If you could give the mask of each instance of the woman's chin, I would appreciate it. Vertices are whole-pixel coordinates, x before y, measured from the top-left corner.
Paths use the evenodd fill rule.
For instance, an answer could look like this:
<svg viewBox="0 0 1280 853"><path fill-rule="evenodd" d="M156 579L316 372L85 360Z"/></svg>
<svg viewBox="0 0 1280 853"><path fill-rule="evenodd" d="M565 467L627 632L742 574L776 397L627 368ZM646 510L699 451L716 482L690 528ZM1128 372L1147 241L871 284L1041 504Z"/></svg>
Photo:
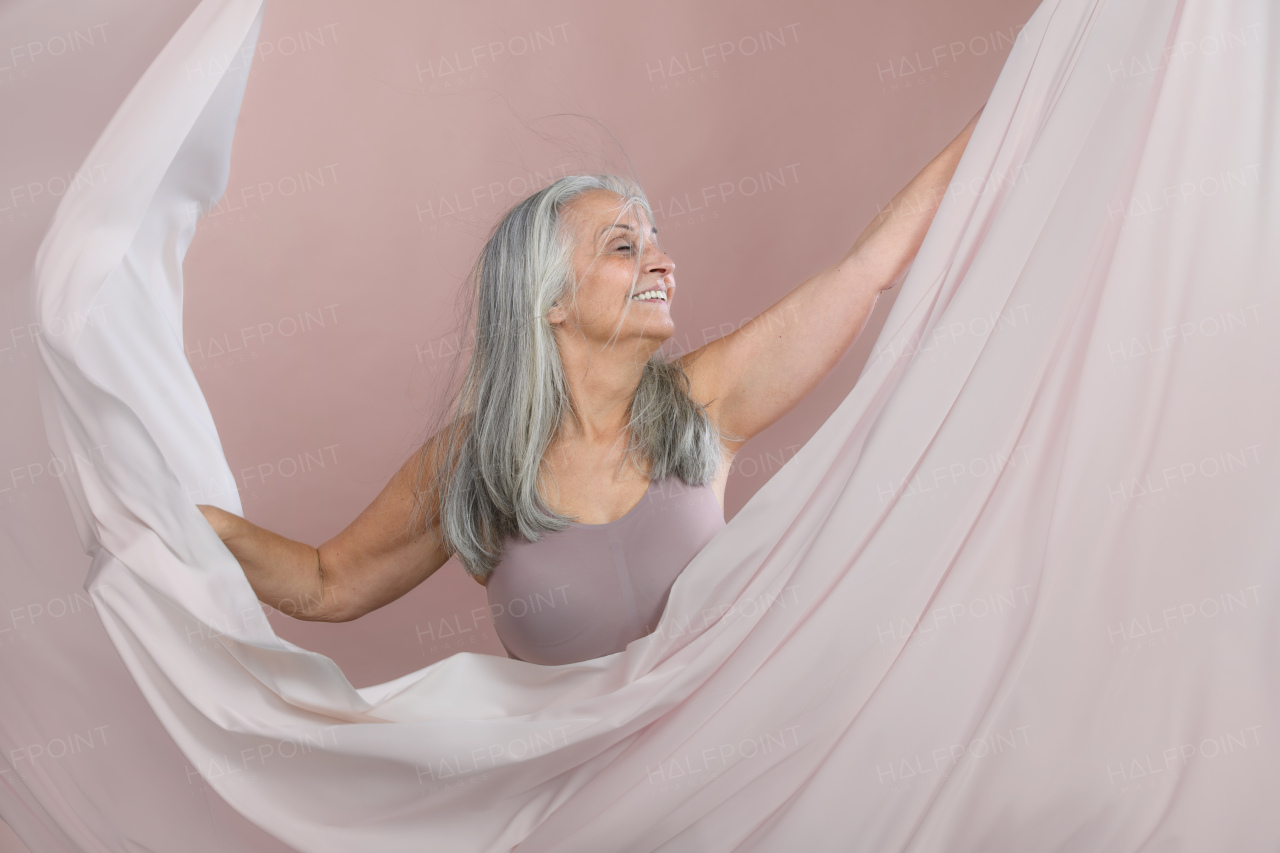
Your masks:
<svg viewBox="0 0 1280 853"><path fill-rule="evenodd" d="M647 324L638 332L640 337L654 340L660 344L670 339L675 334L675 325L668 316L663 323L659 324L655 322L651 322Z"/></svg>

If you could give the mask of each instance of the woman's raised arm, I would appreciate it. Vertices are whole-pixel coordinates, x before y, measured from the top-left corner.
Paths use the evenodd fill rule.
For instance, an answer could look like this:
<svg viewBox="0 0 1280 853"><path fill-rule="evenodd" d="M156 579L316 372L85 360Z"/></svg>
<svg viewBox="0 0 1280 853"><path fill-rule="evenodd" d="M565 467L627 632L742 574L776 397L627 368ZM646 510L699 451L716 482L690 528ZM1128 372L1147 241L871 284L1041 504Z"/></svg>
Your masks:
<svg viewBox="0 0 1280 853"><path fill-rule="evenodd" d="M741 437L729 446L733 451L789 411L831 371L862 330L880 292L896 283L905 273L921 245L982 110L978 111L962 131L894 197L866 228L839 262L818 272L740 328L684 356L680 361L690 379L692 396L707 406L708 413L722 428Z"/></svg>
<svg viewBox="0 0 1280 853"><path fill-rule="evenodd" d="M428 450L424 447L407 460L368 507L348 527L318 548L287 538L216 507L200 505L200 509L242 567L259 600L295 618L311 621L347 622L395 600L417 586L445 563L451 554L441 544L436 525L420 524L410 531L420 459ZM429 484L434 481L428 468L422 482Z"/></svg>

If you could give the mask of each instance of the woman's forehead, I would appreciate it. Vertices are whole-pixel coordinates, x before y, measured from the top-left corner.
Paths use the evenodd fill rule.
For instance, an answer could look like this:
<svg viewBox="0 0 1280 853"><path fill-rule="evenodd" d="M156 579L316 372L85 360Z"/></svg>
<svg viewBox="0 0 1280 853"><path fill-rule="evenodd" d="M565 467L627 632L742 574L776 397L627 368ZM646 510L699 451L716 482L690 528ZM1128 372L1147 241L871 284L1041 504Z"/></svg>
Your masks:
<svg viewBox="0 0 1280 853"><path fill-rule="evenodd" d="M633 200L629 201L615 192L604 190L592 190L578 197L571 205L572 211L571 215L576 225L587 230L586 236L593 239L605 236L615 230L608 227L612 225L629 226L634 234L635 229L649 230L650 226L643 207L639 202Z"/></svg>

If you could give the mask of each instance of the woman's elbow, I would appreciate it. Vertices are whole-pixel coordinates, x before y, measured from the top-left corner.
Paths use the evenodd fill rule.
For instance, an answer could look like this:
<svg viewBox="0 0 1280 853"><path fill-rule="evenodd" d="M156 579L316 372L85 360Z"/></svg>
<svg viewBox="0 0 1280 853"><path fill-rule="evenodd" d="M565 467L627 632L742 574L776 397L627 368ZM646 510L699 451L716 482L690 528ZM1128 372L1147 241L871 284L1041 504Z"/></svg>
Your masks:
<svg viewBox="0 0 1280 853"><path fill-rule="evenodd" d="M316 550L316 574L313 587L299 596L282 600L275 606L284 614L303 621L324 622L348 622L356 619L368 612L351 592L349 585L343 583L335 574L336 565L331 562L327 565Z"/></svg>
<svg viewBox="0 0 1280 853"><path fill-rule="evenodd" d="M349 622L364 614L341 602L330 592L326 592L321 595L307 595L300 598L284 598L273 604L276 610L285 615L301 621L320 622Z"/></svg>

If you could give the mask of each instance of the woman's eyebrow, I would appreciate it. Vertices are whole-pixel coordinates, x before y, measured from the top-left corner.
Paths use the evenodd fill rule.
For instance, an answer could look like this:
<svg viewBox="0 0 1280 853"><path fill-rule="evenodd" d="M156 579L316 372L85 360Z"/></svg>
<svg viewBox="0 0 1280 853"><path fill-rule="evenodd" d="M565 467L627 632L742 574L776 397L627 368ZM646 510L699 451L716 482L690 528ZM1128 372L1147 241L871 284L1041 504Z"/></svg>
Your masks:
<svg viewBox="0 0 1280 853"><path fill-rule="evenodd" d="M611 228L623 228L629 230L635 230L630 224L613 224L602 227L600 234L602 234ZM653 235L657 235L658 230L655 226L650 229Z"/></svg>

